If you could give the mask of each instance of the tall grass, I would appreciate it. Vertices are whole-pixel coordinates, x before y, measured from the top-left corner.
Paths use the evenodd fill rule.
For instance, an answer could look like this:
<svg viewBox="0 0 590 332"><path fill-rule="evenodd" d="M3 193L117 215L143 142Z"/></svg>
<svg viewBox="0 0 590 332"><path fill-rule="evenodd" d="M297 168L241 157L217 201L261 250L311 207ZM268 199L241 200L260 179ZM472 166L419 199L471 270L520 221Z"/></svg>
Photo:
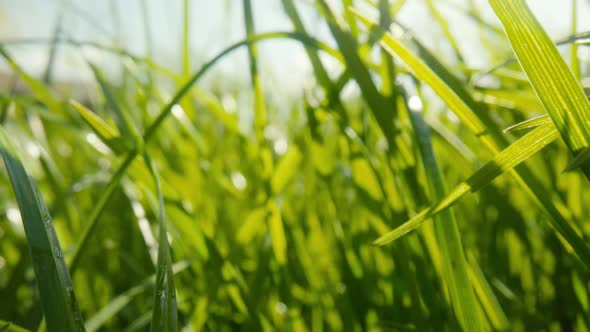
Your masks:
<svg viewBox="0 0 590 332"><path fill-rule="evenodd" d="M243 10L244 38L202 63L193 58L190 1L183 1L180 70L153 60L149 3L140 1L147 51L145 57L129 53L115 37L112 45L71 39L64 33L62 9L51 40L0 40L0 55L29 92L0 91L0 149L6 170L0 178L0 331L48 330L52 331L236 331L460 331L587 331L590 327L588 218L589 214L590 105L581 84L588 63L577 55L589 33L577 31L574 0L571 35L553 43L524 0L488 1L501 25L488 22L475 5L453 8L472 19L493 62L489 68L468 68L462 37L454 34L441 7L451 2L423 1L451 52L428 49L418 36L397 21L397 13L413 1L277 1L293 30L257 33L257 1L235 2ZM86 61L94 76L94 98L88 101L55 92L51 81L58 47L89 48L119 56L122 80L111 80L101 67ZM314 83L294 100L265 87L259 44L283 39L302 46L313 70ZM217 87L202 81L221 60L247 54L249 82L244 86L230 81ZM11 50L23 43L49 46L48 64L43 77L32 77ZM318 40L299 11L310 4L331 35L329 40ZM355 97L342 93L348 86L359 91ZM251 124L238 117L250 111ZM330 71L326 57L339 65ZM244 111L235 112L228 99Z"/></svg>

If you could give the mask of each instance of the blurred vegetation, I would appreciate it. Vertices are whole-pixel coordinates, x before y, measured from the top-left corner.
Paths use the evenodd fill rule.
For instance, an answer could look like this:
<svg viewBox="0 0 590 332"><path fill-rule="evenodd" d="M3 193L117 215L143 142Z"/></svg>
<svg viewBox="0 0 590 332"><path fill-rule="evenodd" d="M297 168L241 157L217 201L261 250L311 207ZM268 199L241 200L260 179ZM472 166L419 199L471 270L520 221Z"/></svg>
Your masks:
<svg viewBox="0 0 590 332"><path fill-rule="evenodd" d="M245 38L204 63L195 65L190 57L190 15L184 15L180 74L146 56L136 56L121 48L69 39L57 29L53 39L0 42L0 54L27 91L0 90L0 150L7 170L0 178L0 331L133 331L150 329L154 331L486 331L589 331L590 193L587 180L590 142L590 105L581 86L589 65L576 54L590 34L576 31L576 4L573 0L571 36L551 42L523 0L489 0L502 25L487 21L472 2L454 9L473 20L493 68L469 68L461 53L468 46L450 30L439 1L424 1L445 38L444 51L427 49L414 34L395 19L408 0L279 1L293 31L256 34L256 1L242 0ZM89 60L95 79L93 98L79 98L54 91L51 59L43 76L31 77L11 54L11 48L20 43L48 43L54 60L56 47L88 47L119 56L122 80L113 80ZM314 81L296 99L275 94L261 83L258 45L284 39L302 45L312 66ZM225 57L246 56L237 49L247 49L249 81L246 85L224 78L201 81ZM333 38L322 42L309 33L300 15L300 6L312 4ZM253 114L251 124L238 118L243 113ZM339 64L336 71L326 68L328 59ZM347 87L359 93L342 94ZM191 1L184 0L186 14Z"/></svg>

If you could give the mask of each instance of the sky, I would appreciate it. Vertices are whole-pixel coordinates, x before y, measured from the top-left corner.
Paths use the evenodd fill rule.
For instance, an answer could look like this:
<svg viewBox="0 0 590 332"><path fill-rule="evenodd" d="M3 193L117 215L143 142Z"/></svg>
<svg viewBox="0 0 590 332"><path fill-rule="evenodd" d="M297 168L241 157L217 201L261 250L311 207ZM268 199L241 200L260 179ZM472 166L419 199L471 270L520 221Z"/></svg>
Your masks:
<svg viewBox="0 0 590 332"><path fill-rule="evenodd" d="M141 3L145 1L148 14L155 61L180 72L183 0L175 0L0 0L0 42L25 38L51 38L61 12L64 35L78 40L93 41L110 44L115 40L132 53L140 55L147 54ZM241 0L190 0L190 23L191 67L195 69L226 46L245 37ZM297 93L309 80L311 69L303 50L298 44L288 41L269 41L260 45L260 59L263 75L270 79L278 88ZM490 62L480 50L481 46L478 33L470 21L449 4L464 5L464 0L435 0L438 7L449 20L451 31L464 41L460 46L470 67L485 68ZM424 0L409 0L399 15L400 21L410 28L429 47L435 50L445 46L440 44L442 33L424 6ZM568 36L570 29L571 1L531 0L529 4L552 38ZM280 0L252 0L257 32L284 31L292 30L289 21L282 11ZM58 54L55 75L59 80L74 81L85 81L91 79L91 74L77 49L61 47ZM29 46L8 46L9 53L31 74L41 75L47 62L48 49L46 44ZM215 74L235 80L247 79L247 55L243 50L223 61ZM320 39L332 43L327 28L317 17L313 8L312 0L295 0L309 30ZM115 68L113 59L102 52L85 47L83 55L106 68ZM590 9L587 1L579 1L579 31L590 30L590 21L581 19ZM476 0L488 21L498 22L486 0ZM0 61L0 71L7 71L6 64Z"/></svg>

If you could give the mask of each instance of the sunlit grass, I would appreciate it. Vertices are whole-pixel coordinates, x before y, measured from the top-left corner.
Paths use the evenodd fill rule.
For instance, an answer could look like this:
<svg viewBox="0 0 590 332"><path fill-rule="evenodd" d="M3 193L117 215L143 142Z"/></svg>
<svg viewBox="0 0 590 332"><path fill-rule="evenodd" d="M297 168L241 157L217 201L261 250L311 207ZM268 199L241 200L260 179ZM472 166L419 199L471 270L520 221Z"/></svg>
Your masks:
<svg viewBox="0 0 590 332"><path fill-rule="evenodd" d="M257 33L256 1L242 0L244 37L201 64L191 58L189 0L184 0L179 74L172 65L153 62L146 1L141 3L148 47L147 57L130 54L115 39L112 46L62 38L0 42L0 55L28 89L28 93L0 92L0 149L6 170L0 178L0 331L46 330L52 331L236 331L458 331L516 330L585 331L590 330L589 278L590 192L587 185L590 131L590 106L581 84L588 64L575 53L564 59L556 45L580 44L569 48L576 53L589 33L578 32L572 22L572 36L553 43L523 0L489 0L502 25L489 24L474 7L459 8L476 23L490 58L502 65L476 69L464 64L463 39L452 33L439 1L424 2L451 51L446 53L426 48L418 36L395 20L397 14L409 1L277 1L292 25L292 31ZM95 99L85 100L53 92L51 81L55 52L42 77L32 77L10 52L19 43L83 46L119 56L122 80L113 80L89 60ZM286 39L301 46L310 61L314 80L295 100L265 87L258 44ZM247 55L249 82L244 86L228 79L216 86L202 81L224 58ZM318 41L300 15L300 6L312 4L333 39ZM346 86L358 88L357 96L347 97L342 93ZM331 57L340 65L329 71L324 57ZM247 124L239 116L249 112L253 120Z"/></svg>

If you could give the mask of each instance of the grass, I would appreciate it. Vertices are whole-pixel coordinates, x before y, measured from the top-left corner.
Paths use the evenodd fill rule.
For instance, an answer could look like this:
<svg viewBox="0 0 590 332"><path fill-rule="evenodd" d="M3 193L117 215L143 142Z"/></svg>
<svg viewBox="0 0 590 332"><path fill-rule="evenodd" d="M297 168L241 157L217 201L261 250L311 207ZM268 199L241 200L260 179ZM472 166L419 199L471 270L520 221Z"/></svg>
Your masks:
<svg viewBox="0 0 590 332"><path fill-rule="evenodd" d="M0 41L0 55L17 78L27 85L28 93L0 92L0 149L6 170L0 177L0 310L0 331L231 331L235 330L350 331L587 331L590 327L589 269L590 195L588 188L590 105L580 81L587 75L587 61L576 53L586 46L587 32L576 31L576 0L572 1L571 35L552 42L524 0L488 1L500 24L488 22L477 7L428 0L423 3L450 52L427 48L418 36L396 20L397 13L412 1L278 1L293 30L257 33L256 1L242 0L244 37L201 64L191 57L190 1L184 0L178 74L170 65L155 63L148 2L141 1L141 16L148 50L144 56L129 53L116 30L111 45L75 40L65 34L63 7L51 38ZM94 77L95 98L88 101L54 92L52 72L61 47L90 48L118 56L122 80L111 80L101 67L87 61ZM286 39L301 46L310 62L315 82L296 98L281 96L264 83L259 44ZM491 62L488 69L467 66L464 40L454 33L442 7L447 6L472 19ZM227 79L220 84L203 81L221 60L247 54L249 82L244 85ZM49 45L48 64L41 78L29 75L11 50L21 44ZM319 41L300 14L301 6L311 5L332 39ZM228 100L254 116L249 124L231 109ZM351 97L341 92L348 86L358 87L358 94ZM336 69L326 66L325 57L335 59ZM120 14L112 7L115 26Z"/></svg>

